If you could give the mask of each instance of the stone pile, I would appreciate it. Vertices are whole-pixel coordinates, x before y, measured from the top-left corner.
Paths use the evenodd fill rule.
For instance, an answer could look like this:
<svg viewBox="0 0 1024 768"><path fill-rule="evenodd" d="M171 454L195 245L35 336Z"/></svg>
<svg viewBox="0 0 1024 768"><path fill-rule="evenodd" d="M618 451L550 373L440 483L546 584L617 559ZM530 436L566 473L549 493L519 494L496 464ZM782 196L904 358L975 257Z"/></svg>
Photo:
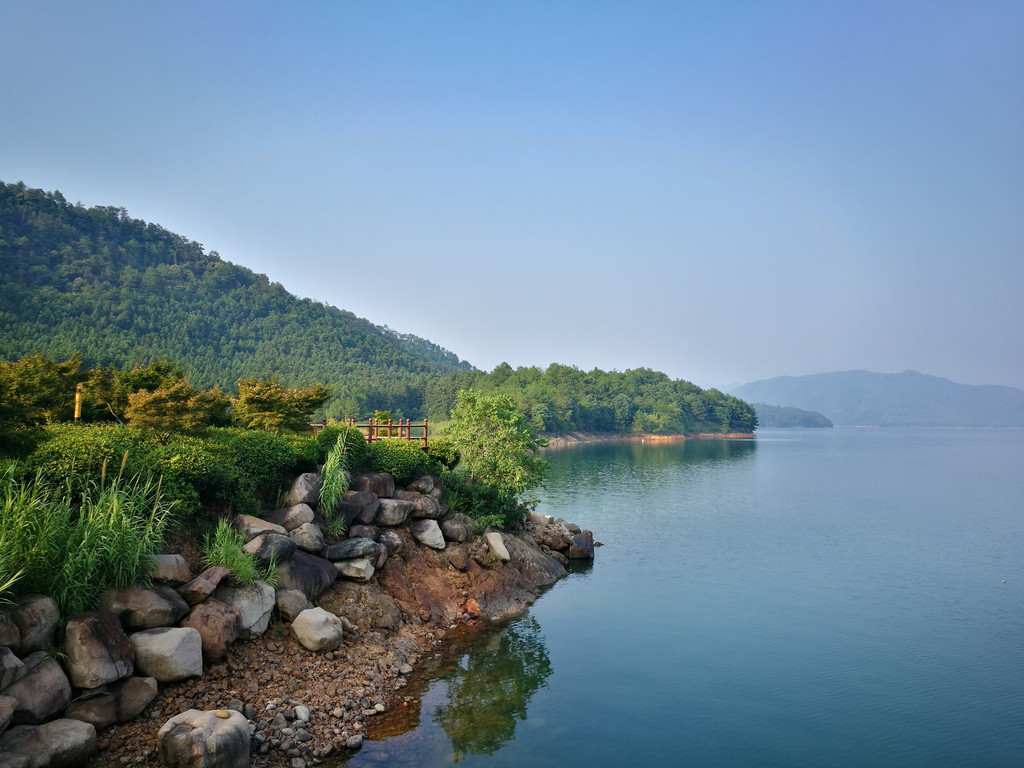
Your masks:
<svg viewBox="0 0 1024 768"><path fill-rule="evenodd" d="M472 521L463 515L448 516L437 477L423 477L402 490L387 473L356 476L334 514L344 516L349 538L330 542L325 518L317 511L322 477L306 474L295 482L286 508L258 517L239 515L232 522L246 540L244 549L265 565L276 564L275 587L260 580L248 585L237 584L226 569L214 566L194 576L182 555L160 555L153 567L153 586L106 591L101 610L67 618L62 630L56 603L46 596L29 596L0 617L0 768L83 766L96 746L97 730L138 717L158 694L159 685L203 676L204 668L222 664L232 643L263 636L276 612L299 644L315 654L330 654L341 646L346 632L355 629L349 621L312 604L340 579L366 585L401 548L418 545L449 554L456 569L463 543L473 540ZM158 732L158 752L163 766L249 766L251 749L267 752L266 732L283 734L289 756L303 763L309 713L299 706L288 710L292 718L261 730L242 707L207 711L189 709L172 716ZM541 550L560 562L594 556L593 535L571 524L534 514L526 525ZM474 550L477 562L524 560L518 541L491 530ZM538 574L537 584L553 582L559 573Z"/></svg>

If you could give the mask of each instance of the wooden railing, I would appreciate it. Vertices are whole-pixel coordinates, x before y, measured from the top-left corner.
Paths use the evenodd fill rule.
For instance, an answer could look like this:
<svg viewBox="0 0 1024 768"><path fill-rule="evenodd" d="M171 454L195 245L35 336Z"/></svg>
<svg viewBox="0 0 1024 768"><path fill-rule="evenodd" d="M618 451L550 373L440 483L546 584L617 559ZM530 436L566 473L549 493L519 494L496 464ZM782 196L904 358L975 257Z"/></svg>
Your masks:
<svg viewBox="0 0 1024 768"><path fill-rule="evenodd" d="M349 426L362 430L366 436L367 444L377 440L390 438L421 441L422 447L425 451L427 447L428 420L424 419L422 423L413 423L408 419L400 419L396 422L390 420L380 421L370 417L366 423L356 423L354 419L348 419L344 422ZM310 423L314 436L325 427L325 423ZM420 431L420 434L413 434L414 430Z"/></svg>

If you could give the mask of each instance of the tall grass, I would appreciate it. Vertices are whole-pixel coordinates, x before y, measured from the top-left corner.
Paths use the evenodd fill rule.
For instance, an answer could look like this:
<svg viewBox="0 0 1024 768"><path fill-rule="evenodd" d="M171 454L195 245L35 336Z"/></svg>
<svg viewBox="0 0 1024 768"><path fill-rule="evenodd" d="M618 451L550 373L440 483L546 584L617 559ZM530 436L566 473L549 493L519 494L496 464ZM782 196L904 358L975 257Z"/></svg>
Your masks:
<svg viewBox="0 0 1024 768"><path fill-rule="evenodd" d="M228 520L221 518L212 533L207 533L204 537L203 556L203 567L221 566L229 570L238 582L249 585L260 579L275 587L277 566L276 557L272 556L270 561L262 566L257 558L243 549L245 542L243 535L232 527Z"/></svg>
<svg viewBox="0 0 1024 768"><path fill-rule="evenodd" d="M328 533L336 538L342 538L346 532L347 525L344 517L335 515L339 503L348 489L351 477L347 469L348 433L342 433L328 453L324 464L321 468L323 483L320 491L318 508L328 522Z"/></svg>
<svg viewBox="0 0 1024 768"><path fill-rule="evenodd" d="M88 482L77 497L70 484L58 488L40 473L29 481L19 481L12 466L0 475L3 488L0 503L0 585L9 584L12 596L36 592L52 596L66 615L98 607L102 591L109 587L121 588L149 581L154 555L160 551L173 504L161 500L159 482L148 478L116 479L107 483L104 472L99 482Z"/></svg>

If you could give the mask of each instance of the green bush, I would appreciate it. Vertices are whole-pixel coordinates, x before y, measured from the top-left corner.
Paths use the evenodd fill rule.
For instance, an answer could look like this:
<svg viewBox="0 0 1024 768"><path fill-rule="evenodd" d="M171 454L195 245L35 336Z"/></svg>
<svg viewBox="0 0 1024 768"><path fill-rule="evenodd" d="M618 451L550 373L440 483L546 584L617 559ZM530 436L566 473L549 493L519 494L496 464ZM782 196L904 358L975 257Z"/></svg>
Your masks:
<svg viewBox="0 0 1024 768"><path fill-rule="evenodd" d="M386 472L393 475L398 485L406 485L424 474L429 474L437 470L436 465L422 449L418 441L391 438L379 440L369 444L369 470L376 472Z"/></svg>
<svg viewBox="0 0 1024 768"><path fill-rule="evenodd" d="M279 488L301 465L302 459L287 439L269 432L237 429L211 430L212 439L221 446L227 457L236 468L239 485L239 502L255 504L255 497L271 498Z"/></svg>
<svg viewBox="0 0 1024 768"><path fill-rule="evenodd" d="M521 500L518 496L500 485L481 479L471 480L463 473L445 473L442 500L449 505L450 512L466 514L475 521L478 532L488 527L493 527L509 530L519 526L534 506L534 502Z"/></svg>
<svg viewBox="0 0 1024 768"><path fill-rule="evenodd" d="M222 506L235 500L239 494L239 470L227 448L212 441L192 438L185 438L157 449L154 454L155 462L151 469L162 476L162 491L170 499L179 501L179 514L196 514L204 503Z"/></svg>
<svg viewBox="0 0 1024 768"><path fill-rule="evenodd" d="M458 450L450 439L445 437L431 437L428 441L426 452L429 458L445 470L454 470L460 460L460 454Z"/></svg>
<svg viewBox="0 0 1024 768"><path fill-rule="evenodd" d="M161 497L157 482L149 480L116 480L101 484L89 484L79 496L73 493L69 485L60 488L40 474L28 481L19 481L10 467L0 480L0 588L12 585L12 595L43 593L55 599L65 616L98 607L102 592L109 587L121 588L149 581L153 555L160 551L172 507Z"/></svg>
<svg viewBox="0 0 1024 768"><path fill-rule="evenodd" d="M366 464L368 457L368 447L365 438L360 430L346 424L330 423L319 432L315 439L317 444L319 453L316 464L320 465L324 463L330 450L337 444L339 437L345 435L345 470L351 474L359 472Z"/></svg>

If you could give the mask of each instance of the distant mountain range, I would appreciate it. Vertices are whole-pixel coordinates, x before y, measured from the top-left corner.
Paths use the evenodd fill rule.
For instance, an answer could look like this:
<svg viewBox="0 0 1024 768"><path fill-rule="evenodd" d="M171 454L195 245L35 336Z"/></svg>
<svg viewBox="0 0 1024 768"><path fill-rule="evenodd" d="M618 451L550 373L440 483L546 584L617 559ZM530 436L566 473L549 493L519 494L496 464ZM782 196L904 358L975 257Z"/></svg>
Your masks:
<svg viewBox="0 0 1024 768"><path fill-rule="evenodd" d="M753 382L730 388L730 394L751 402L798 408L821 413L838 426L931 426L954 427L1024 427L1024 390L997 385L966 385L912 371L895 374L884 374L865 371L850 371L817 374L797 377L785 376Z"/></svg>

